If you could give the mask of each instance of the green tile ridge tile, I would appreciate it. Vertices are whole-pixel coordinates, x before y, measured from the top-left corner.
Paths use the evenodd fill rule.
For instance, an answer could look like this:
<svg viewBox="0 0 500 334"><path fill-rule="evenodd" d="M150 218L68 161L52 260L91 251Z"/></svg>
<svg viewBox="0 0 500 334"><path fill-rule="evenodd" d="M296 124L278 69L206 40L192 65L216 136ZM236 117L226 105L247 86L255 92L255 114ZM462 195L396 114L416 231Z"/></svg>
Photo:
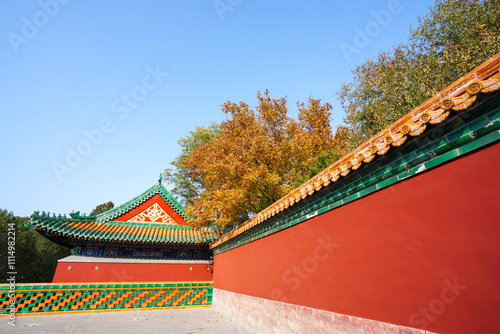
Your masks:
<svg viewBox="0 0 500 334"><path fill-rule="evenodd" d="M445 154L440 156L439 156L425 163L424 165L426 169L430 169L445 162L449 160L448 156Z"/></svg>
<svg viewBox="0 0 500 334"><path fill-rule="evenodd" d="M395 169L400 167L400 166L405 164L405 163L414 159L418 156L417 155L415 152L412 152L407 155L397 159L389 164L389 166L391 169Z"/></svg>
<svg viewBox="0 0 500 334"><path fill-rule="evenodd" d="M500 139L500 131L497 130L472 142L469 143L459 148L458 149L458 153L461 155L465 154L497 141Z"/></svg>
<svg viewBox="0 0 500 334"><path fill-rule="evenodd" d="M490 121L487 116L482 116L471 122L467 124L467 129L468 127L469 131L473 131L483 127L487 125Z"/></svg>
<svg viewBox="0 0 500 334"><path fill-rule="evenodd" d="M365 188L365 185L361 182L357 182L357 184L350 189L347 193L348 195L359 192L361 190Z"/></svg>
<svg viewBox="0 0 500 334"><path fill-rule="evenodd" d="M472 133L468 133L457 139L454 143L454 145L458 147L458 146L462 146L465 144L472 142L474 139L474 137Z"/></svg>
<svg viewBox="0 0 500 334"><path fill-rule="evenodd" d="M440 156L442 159L446 159L442 161L445 161L450 160L455 158L459 156L458 148L453 150L448 152Z"/></svg>
<svg viewBox="0 0 500 334"><path fill-rule="evenodd" d="M403 172L407 171L407 168L405 164L403 164L399 166L392 169L391 168L391 172L393 175L397 175Z"/></svg>
<svg viewBox="0 0 500 334"><path fill-rule="evenodd" d="M359 192L359 196L360 198L378 190L376 183L375 185L373 185L364 189Z"/></svg>
<svg viewBox="0 0 500 334"><path fill-rule="evenodd" d="M438 142L432 142L432 143L424 147L420 148L416 151L416 156L417 158L424 155L433 156L435 156L436 155L434 151L436 149L440 146L440 143Z"/></svg>
<svg viewBox="0 0 500 334"><path fill-rule="evenodd" d="M471 131L466 127L463 127L451 133L447 133L446 138L450 141L448 142L453 142L457 140L461 137L465 135Z"/></svg>
<svg viewBox="0 0 500 334"><path fill-rule="evenodd" d="M344 204L348 203L359 198L359 193L354 193L356 194L353 194L344 198L343 200Z"/></svg>
<svg viewBox="0 0 500 334"><path fill-rule="evenodd" d="M383 175L390 171L390 166L383 166L385 167L378 170L370 175L372 179L378 179Z"/></svg>
<svg viewBox="0 0 500 334"><path fill-rule="evenodd" d="M386 187L396 183L399 182L399 177L397 176L393 176L381 182L376 185L377 190L380 189L382 189Z"/></svg>
<svg viewBox="0 0 500 334"><path fill-rule="evenodd" d="M390 169L386 169L385 171L384 169L384 173L382 173L378 176L377 177L373 177L369 182L367 182L366 186L370 186L376 184L380 182L386 178L384 175L385 174L389 171L390 171Z"/></svg>
<svg viewBox="0 0 500 334"><path fill-rule="evenodd" d="M446 126L446 132L450 133L454 131L455 130L462 128L466 124L463 119L460 116L456 115L448 124L444 125Z"/></svg>
<svg viewBox="0 0 500 334"><path fill-rule="evenodd" d="M431 156L429 153L425 153L419 156L415 159L405 164L405 166L407 170L411 170L414 167L420 165L426 161L427 161L433 157L435 155L434 151Z"/></svg>
<svg viewBox="0 0 500 334"><path fill-rule="evenodd" d="M492 121L500 119L500 111L497 107L497 109L487 114L488 118L489 118L491 122Z"/></svg>
<svg viewBox="0 0 500 334"><path fill-rule="evenodd" d="M481 137L488 134L492 132L500 129L500 119L495 119L497 120L493 120L484 127L482 128L476 129L478 130L473 131L473 136L477 138Z"/></svg>

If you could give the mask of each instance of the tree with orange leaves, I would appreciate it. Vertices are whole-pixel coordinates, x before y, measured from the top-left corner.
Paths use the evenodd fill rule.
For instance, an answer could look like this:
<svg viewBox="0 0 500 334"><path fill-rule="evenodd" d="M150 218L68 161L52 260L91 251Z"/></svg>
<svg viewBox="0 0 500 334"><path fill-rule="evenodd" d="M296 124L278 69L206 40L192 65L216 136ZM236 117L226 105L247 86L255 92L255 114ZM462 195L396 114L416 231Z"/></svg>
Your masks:
<svg viewBox="0 0 500 334"><path fill-rule="evenodd" d="M185 201L191 225L198 227L215 226L219 231L223 231L245 221L289 192L313 175L317 169L321 170L333 162L336 156L333 146L333 137L330 124L331 105L311 97L307 102L298 104L298 122L289 117L286 98L271 98L267 89L263 94L257 93L259 104L254 110L242 101L238 104L229 101L224 104L222 109L228 119L220 124L217 135L191 149L188 155L183 155L182 168L186 179L202 180L203 187L197 191L196 196Z"/></svg>

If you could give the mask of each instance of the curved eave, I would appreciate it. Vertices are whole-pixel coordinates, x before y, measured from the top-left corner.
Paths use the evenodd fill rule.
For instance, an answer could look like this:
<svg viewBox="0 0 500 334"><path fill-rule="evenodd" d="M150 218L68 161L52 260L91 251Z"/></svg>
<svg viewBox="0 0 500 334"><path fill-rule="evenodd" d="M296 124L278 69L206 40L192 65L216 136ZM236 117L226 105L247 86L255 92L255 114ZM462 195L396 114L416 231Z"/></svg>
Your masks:
<svg viewBox="0 0 500 334"><path fill-rule="evenodd" d="M55 234L45 231L41 230L37 230L37 232L41 234L42 236L55 243L61 246L62 246L70 248L74 245L71 242L71 240L67 240L60 237L59 235Z"/></svg>
<svg viewBox="0 0 500 334"><path fill-rule="evenodd" d="M77 240L88 241L96 243L135 244L165 246L194 246L207 245L216 239L215 235L211 234L204 236L189 228L176 226L162 227L158 226L152 227L145 224L126 224L120 225L118 221L115 225L107 224L97 224L93 222L80 224L80 223L70 226L75 222L55 221L47 221L32 219L30 222L32 228L45 235L49 234L54 242L61 244L61 239L70 240L75 240L70 244L75 244Z"/></svg>

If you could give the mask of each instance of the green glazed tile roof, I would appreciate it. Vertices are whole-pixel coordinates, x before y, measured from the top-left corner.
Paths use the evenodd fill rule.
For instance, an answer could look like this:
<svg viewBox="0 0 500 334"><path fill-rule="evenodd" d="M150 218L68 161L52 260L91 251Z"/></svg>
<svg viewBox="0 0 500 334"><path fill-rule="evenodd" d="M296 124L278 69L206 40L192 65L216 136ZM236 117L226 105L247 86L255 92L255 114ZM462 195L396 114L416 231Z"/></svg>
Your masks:
<svg viewBox="0 0 500 334"><path fill-rule="evenodd" d="M159 244L207 244L218 239L215 232L207 230L195 230L191 226L157 223L146 223L113 221L114 218L119 217L142 204L157 194L176 212L183 218L187 218L183 208L165 188L159 182L131 200L117 207L95 216L80 215L80 212L71 213L69 217L42 212L35 211L26 225L46 235L57 238L63 238L77 240L89 240L108 243L136 243Z"/></svg>
<svg viewBox="0 0 500 334"><path fill-rule="evenodd" d="M205 244L213 241L217 239L216 233L206 230L195 230L189 226L127 222L114 222L100 223L96 221L80 221L76 220L45 216L36 213L31 216L30 227L38 231L72 239L89 240L106 242L129 243L170 244Z"/></svg>

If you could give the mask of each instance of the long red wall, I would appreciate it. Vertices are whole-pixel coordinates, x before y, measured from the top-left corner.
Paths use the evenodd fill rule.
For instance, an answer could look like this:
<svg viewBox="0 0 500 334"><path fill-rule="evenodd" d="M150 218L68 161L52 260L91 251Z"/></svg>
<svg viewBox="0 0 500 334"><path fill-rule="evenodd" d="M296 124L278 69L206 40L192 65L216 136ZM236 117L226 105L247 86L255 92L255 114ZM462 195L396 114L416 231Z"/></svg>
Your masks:
<svg viewBox="0 0 500 334"><path fill-rule="evenodd" d="M169 264L163 263L159 264L153 263L142 264L138 263L93 263L71 262L59 262L53 280L54 283L67 282L137 282L170 281L210 281L213 279L212 270L212 266L208 264ZM72 268L68 269L69 265Z"/></svg>
<svg viewBox="0 0 500 334"><path fill-rule="evenodd" d="M500 186L500 143L428 171L275 234L215 256L214 287L218 289L370 319L443 333L496 333L500 332Z"/></svg>

